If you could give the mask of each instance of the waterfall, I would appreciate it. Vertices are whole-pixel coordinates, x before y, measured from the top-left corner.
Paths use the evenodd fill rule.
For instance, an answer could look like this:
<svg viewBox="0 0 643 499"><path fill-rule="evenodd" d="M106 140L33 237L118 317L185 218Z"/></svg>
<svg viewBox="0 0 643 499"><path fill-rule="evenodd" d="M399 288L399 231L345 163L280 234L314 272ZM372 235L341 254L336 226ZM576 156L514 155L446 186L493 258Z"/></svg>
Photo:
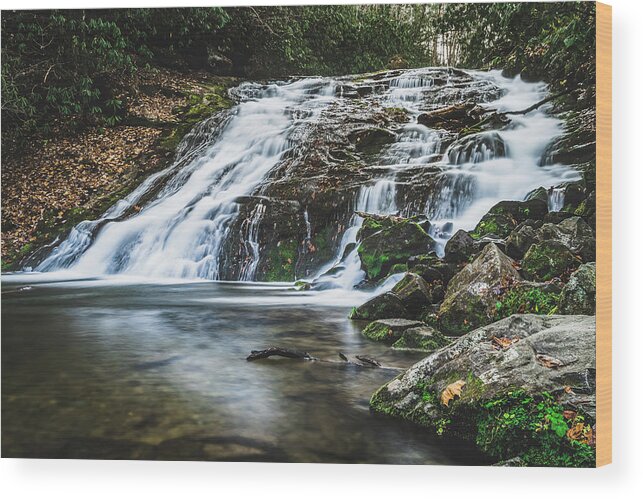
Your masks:
<svg viewBox="0 0 643 499"><path fill-rule="evenodd" d="M249 217L242 223L241 232L241 239L243 243L245 258L242 263L239 275L239 280L244 281L253 281L259 261L260 255L258 237L260 224L266 210L266 206L260 201L254 208Z"/></svg>
<svg viewBox="0 0 643 499"><path fill-rule="evenodd" d="M452 143L444 155L441 164L443 171L439 183L438 194L427 200L425 212L432 223L432 235L437 243L436 251L442 255L444 246L452 234L459 229L471 230L494 204L502 200L521 200L535 188L581 178L577 171L562 165L542 165L541 158L551 140L560 134L561 122L542 107L525 115L512 115L512 125L502 130L471 135ZM476 78L489 79L503 89L503 95L498 99L482 105L502 112L524 109L544 98L548 89L545 84L524 82L519 76L512 79L502 77L499 71L471 72Z"/></svg>
<svg viewBox="0 0 643 499"><path fill-rule="evenodd" d="M181 142L173 165L147 178L135 191L108 210L99 220L80 222L63 242L35 269L40 272L67 269L83 275L124 274L132 276L219 279L226 264L225 241L230 237L238 238L240 259L234 275L247 282L256 279L261 258L262 230L266 230L268 204L260 202L246 212L237 201L245 196L261 195L271 182L279 181L280 167L286 160L306 153L323 141L311 136L325 111L332 113L358 94L344 83L351 77L334 79L313 77L268 84L244 83L230 92L239 103L227 112L203 121ZM375 156L370 156L351 204L353 211L384 215L425 215L431 222L430 234L436 241L436 251L441 255L445 243L457 229L471 230L494 204L502 200L520 200L537 187L559 185L580 178L578 172L561 164L543 164L542 156L548 144L561 132L561 121L547 113L545 106L524 115L512 115L510 125L501 130L480 132L456 138L455 133L418 124L418 115L454 102L475 99L479 105L500 111L514 111L526 108L544 98L547 92L546 85L501 77L500 72L458 71L439 67L392 72L389 77L364 83L379 87L364 100L375 108L401 108L409 120L386 125L396 138ZM364 279L358 252L358 234L364 219L353 212L334 249L334 256L320 268L312 282L321 287L352 289ZM303 217L305 226L296 236L301 243L300 254L308 254L314 235L311 218L320 224L308 205L293 216ZM563 190L554 189L549 196L550 211L562 209ZM408 199L401 187L413 184L413 199Z"/></svg>
<svg viewBox="0 0 643 499"><path fill-rule="evenodd" d="M124 274L144 276L217 279L219 275L219 254L231 224L237 215L239 207L234 199L252 193L261 185L287 152L298 145L289 138L301 127L317 119L322 109L334 100L335 83L330 79L310 78L287 83L265 85L246 83L237 88L236 92L241 101L235 108L216 141L209 142L206 148L202 148L157 197L130 218L118 220L111 214L106 214L101 221L80 224L69 238L53 252L36 270L44 271L68 268L82 274ZM256 227L249 227L249 262L242 275L251 279L258 261L252 252L257 249L251 239ZM133 197L141 197L147 190L143 185ZM92 241L92 231L98 224L100 228Z"/></svg>
<svg viewBox="0 0 643 499"><path fill-rule="evenodd" d="M551 212L561 211L564 206L565 194L565 189L562 187L553 187L548 190L548 210Z"/></svg>

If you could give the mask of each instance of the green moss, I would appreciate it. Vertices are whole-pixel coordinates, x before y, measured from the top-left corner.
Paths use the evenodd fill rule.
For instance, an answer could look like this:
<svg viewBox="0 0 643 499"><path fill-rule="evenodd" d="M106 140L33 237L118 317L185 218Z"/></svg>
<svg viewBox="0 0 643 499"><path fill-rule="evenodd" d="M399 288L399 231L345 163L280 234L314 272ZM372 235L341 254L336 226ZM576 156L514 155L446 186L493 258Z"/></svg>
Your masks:
<svg viewBox="0 0 643 499"><path fill-rule="evenodd" d="M514 287L501 295L495 306L495 320L499 320L516 313L529 313L546 315L550 315L556 312L558 302L560 297L560 293L546 292L539 288Z"/></svg>
<svg viewBox="0 0 643 499"><path fill-rule="evenodd" d="M375 392L370 403L373 410L393 416L402 417L432 429L436 434L472 441L487 455L499 461L519 457L528 466L590 467L595 465L595 449L585 441L571 439L567 432L573 427L581 427L588 436L592 422L582 414L564 414L564 409L549 392L529 396L522 390L507 391L503 395L484 400L484 384L470 373L465 376L453 372L448 379L420 381L412 390L422 402L406 410L398 409L388 398L388 391L385 386ZM458 379L465 379L466 383L460 397L446 407L439 402L439 395L430 387L445 387Z"/></svg>
<svg viewBox="0 0 643 499"><path fill-rule="evenodd" d="M431 352L443 347L451 343L452 342L436 330L430 335L423 335L418 333L412 329L405 331L401 338L396 341L392 346L398 349L416 349Z"/></svg>
<svg viewBox="0 0 643 499"><path fill-rule="evenodd" d="M565 246L554 241L543 241L532 245L526 254L522 262L522 267L524 272L528 278L537 280L546 281L550 280L556 277L566 278L580 263Z"/></svg>
<svg viewBox="0 0 643 499"><path fill-rule="evenodd" d="M265 280L271 282L288 282L294 280L295 276L295 267L298 256L298 241L294 239L289 239L284 241L281 241L270 250L267 256L267 268L265 272Z"/></svg>
<svg viewBox="0 0 643 499"><path fill-rule="evenodd" d="M362 332L364 336L370 339L375 341L386 342L390 342L394 340L392 330L384 324L374 321L369 324Z"/></svg>

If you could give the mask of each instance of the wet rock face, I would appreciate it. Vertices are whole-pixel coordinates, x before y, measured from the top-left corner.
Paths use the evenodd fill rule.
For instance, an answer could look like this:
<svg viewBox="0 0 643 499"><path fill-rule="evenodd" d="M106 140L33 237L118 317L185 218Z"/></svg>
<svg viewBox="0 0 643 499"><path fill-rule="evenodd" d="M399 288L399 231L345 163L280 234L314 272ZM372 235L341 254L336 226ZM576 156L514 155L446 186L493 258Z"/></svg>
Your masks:
<svg viewBox="0 0 643 499"><path fill-rule="evenodd" d="M449 283L444 300L439 309L439 329L448 334L461 335L475 328L492 322L494 318L496 299L495 289L500 288L507 282L517 281L521 279L519 273L514 267L514 262L507 256L494 244L490 243L474 261L463 268Z"/></svg>
<svg viewBox="0 0 643 499"><path fill-rule="evenodd" d="M580 266L571 276L568 283L564 287L558 305L558 312L562 314L577 314L596 315L596 264L592 262Z"/></svg>
<svg viewBox="0 0 643 499"><path fill-rule="evenodd" d="M445 246L445 251L444 259L446 262L457 263L466 262L470 257L476 253L477 249L475 245L475 241L465 230L458 230L449 240Z"/></svg>
<svg viewBox="0 0 643 499"><path fill-rule="evenodd" d="M397 415L429 426L435 425L441 417L456 417L461 412L472 418L468 411L475 410L480 402L504 396L508 391L520 389L533 396L545 392L564 393L565 386L571 388L574 407L591 417L595 417L595 317L582 315L564 316L560 315L544 316L525 314L510 317L478 329L460 338L450 345L435 352L408 369L405 373L382 387L372 396L371 405L375 410ZM460 379L466 382L458 399L447 407L436 402L449 383ZM495 338L505 338L510 340L498 348Z"/></svg>
<svg viewBox="0 0 643 499"><path fill-rule="evenodd" d="M398 87L404 71L397 70L368 75L361 78L340 78L336 91L337 100L322 111L317 119L295 129L289 139L295 145L271 172L269 181L245 201L227 235L220 266L222 278L237 279L252 258L246 232L256 214L261 196L270 199L262 216L256 236L260 258L255 267L254 280L291 280L313 278L324 265L337 258L343 232L351 226L360 189L387 172L378 165L387 163L383 159L397 143L411 119L406 109L395 107L382 98L383 93ZM454 131L441 127L428 128L418 125L407 133L432 134L439 138L434 154L426 157L428 162L437 162L460 131L484 110L477 104L497 99L503 92L491 82L472 78L467 73L451 69L427 69L423 77L432 82L425 92L425 100L417 104L420 110L426 114L467 101L467 117L464 122L450 126ZM399 173L395 202L406 215L424 212L426 201L432 199L431 193L442 190L440 179L441 168L420 163ZM429 252L432 242L413 227L395 231L392 241L402 240L386 261L379 262L378 246L384 249L385 243L371 239L361 253L368 262L363 265L373 282L385 277L395 263L405 263L409 257ZM272 209L280 202L298 205L298 210ZM369 230L366 223L359 237L365 242L377 230ZM483 130L505 126L490 119ZM466 142L482 147L488 141L468 138Z"/></svg>
<svg viewBox="0 0 643 499"><path fill-rule="evenodd" d="M435 242L417 222L410 220L402 220L369 236L361 242L358 251L363 269L370 280L378 280L386 276L393 265L407 262L410 257L420 254L427 253L433 248Z"/></svg>

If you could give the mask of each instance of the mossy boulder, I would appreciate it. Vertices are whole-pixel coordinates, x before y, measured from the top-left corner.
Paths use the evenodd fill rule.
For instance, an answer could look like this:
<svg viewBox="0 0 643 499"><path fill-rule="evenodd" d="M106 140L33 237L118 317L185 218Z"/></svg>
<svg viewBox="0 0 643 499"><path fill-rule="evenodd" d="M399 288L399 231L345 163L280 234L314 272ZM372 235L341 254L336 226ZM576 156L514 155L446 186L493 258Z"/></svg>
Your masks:
<svg viewBox="0 0 643 499"><path fill-rule="evenodd" d="M367 320L372 321L380 319L397 318L409 318L409 313L398 296L390 292L388 292L374 297L358 307L354 308L349 316L350 319L357 320Z"/></svg>
<svg viewBox="0 0 643 499"><path fill-rule="evenodd" d="M521 314L510 317L478 329L437 350L379 389L371 398L370 405L374 411L405 419L426 427L438 434L463 439L475 444L485 453L498 461L520 456L528 466L592 466L594 459L594 449L591 437L596 411L595 398L595 318L587 315L574 316ZM588 438L572 440L567 431L578 424Z"/></svg>
<svg viewBox="0 0 643 499"><path fill-rule="evenodd" d="M477 251L474 239L464 230L458 230L448 241L445 246L444 255L444 261L452 263L460 263L468 261L470 257L474 255Z"/></svg>
<svg viewBox="0 0 643 499"><path fill-rule="evenodd" d="M422 278L416 274L408 272L401 281L396 284L392 290L393 293L398 296L409 313L413 317L419 317L428 305L434 303L433 290Z"/></svg>
<svg viewBox="0 0 643 499"><path fill-rule="evenodd" d="M439 308L439 328L447 334L461 335L477 327L488 324L494 320L495 314L496 292L508 282L512 282L521 280L519 273L514 267L514 261L503 253L495 244L489 243L474 261L463 268L449 283L444 300Z"/></svg>
<svg viewBox="0 0 643 499"><path fill-rule="evenodd" d="M473 238L479 239L486 235L493 235L500 238L506 238L517 225L529 219L542 220L548 212L547 203L539 199L532 199L527 201L502 201L493 206L484 216L471 233Z"/></svg>
<svg viewBox="0 0 643 499"><path fill-rule="evenodd" d="M569 281L563 288L558 305L558 313L565 314L577 314L596 315L596 264L593 262L581 265L570 277Z"/></svg>
<svg viewBox="0 0 643 499"><path fill-rule="evenodd" d="M527 279L541 282L550 280L556 277L566 280L569 276L581 263L567 247L562 242L551 240L545 240L532 245L525 255L521 263L523 273Z"/></svg>
<svg viewBox="0 0 643 499"><path fill-rule="evenodd" d="M428 352L432 352L449 344L452 341L446 337L433 327L422 325L423 326L412 327L405 330L402 335L392 346L396 349L407 349L420 350Z"/></svg>
<svg viewBox="0 0 643 499"><path fill-rule="evenodd" d="M375 281L387 276L393 264L406 263L411 256L427 252L434 247L434 241L417 222L406 219L402 219L396 223L370 235L363 240L358 249L362 269L366 272L368 279Z"/></svg>
<svg viewBox="0 0 643 499"><path fill-rule="evenodd" d="M399 340L407 329L424 325L419 321L410 320L399 318L377 320L370 323L363 331L364 336L372 340L391 344Z"/></svg>
<svg viewBox="0 0 643 499"><path fill-rule="evenodd" d="M407 263L408 269L414 273L420 276L429 284L439 281L442 285L446 286L451 279L459 270L458 265L446 262L442 260L433 253L428 255L418 255L410 258Z"/></svg>
<svg viewBox="0 0 643 499"><path fill-rule="evenodd" d="M537 229L531 226L522 224L514 230L513 230L507 239L505 247L507 255L517 260L521 259L533 244L539 241L540 237Z"/></svg>
<svg viewBox="0 0 643 499"><path fill-rule="evenodd" d="M577 216L573 216L565 219L557 224L544 224L539 230L539 238L542 240L555 240L560 242L566 246L571 252L581 257L586 262L595 261L596 247L596 241L593 229L581 218Z"/></svg>

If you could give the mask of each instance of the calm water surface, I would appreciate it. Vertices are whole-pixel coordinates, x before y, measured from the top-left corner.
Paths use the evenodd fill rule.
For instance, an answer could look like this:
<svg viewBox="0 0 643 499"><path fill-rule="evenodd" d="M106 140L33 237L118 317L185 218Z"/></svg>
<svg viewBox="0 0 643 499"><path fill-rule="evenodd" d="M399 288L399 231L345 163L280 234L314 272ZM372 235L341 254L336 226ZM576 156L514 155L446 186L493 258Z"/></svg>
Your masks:
<svg viewBox="0 0 643 499"><path fill-rule="evenodd" d="M456 443L439 441L422 429L369 412L368 400L375 389L398 374L394 370L361 368L341 363L313 362L276 358L252 362L244 360L251 350L277 345L303 350L320 359L337 360L339 350L348 355L367 354L390 366L407 367L420 358L422 354L398 352L363 338L357 325L346 319L355 298L296 292L283 286L231 283L132 284L98 280L25 284L14 277L2 281L2 456L12 457L263 461L434 464L479 464L483 462L473 450Z"/></svg>

